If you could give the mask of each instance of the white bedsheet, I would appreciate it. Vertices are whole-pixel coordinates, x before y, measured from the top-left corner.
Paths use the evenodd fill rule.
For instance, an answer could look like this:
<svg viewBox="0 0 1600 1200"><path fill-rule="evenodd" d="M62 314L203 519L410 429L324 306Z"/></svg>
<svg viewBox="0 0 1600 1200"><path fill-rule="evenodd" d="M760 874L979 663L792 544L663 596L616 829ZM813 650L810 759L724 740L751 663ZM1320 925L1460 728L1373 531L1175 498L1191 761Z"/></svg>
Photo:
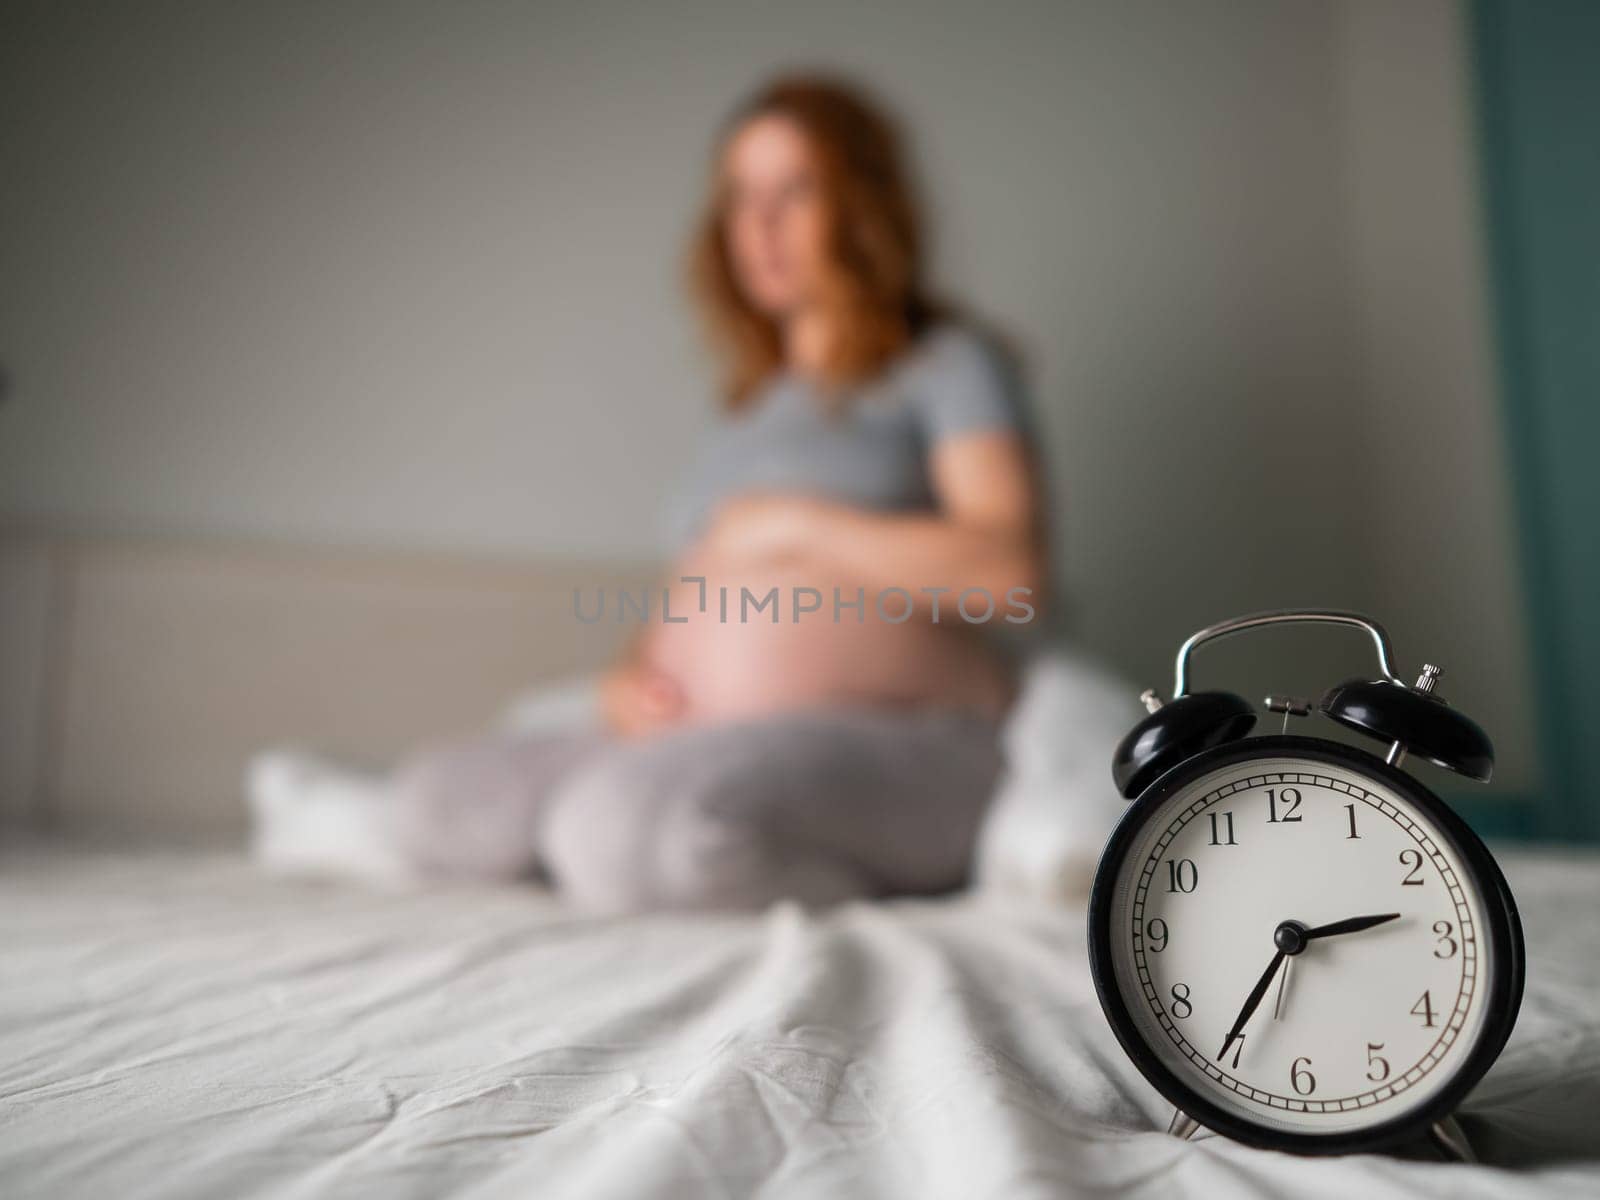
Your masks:
<svg viewBox="0 0 1600 1200"><path fill-rule="evenodd" d="M1465 1167L1371 1157L1306 1161L1205 1138L1186 1144L1161 1134L1170 1112L1121 1056L1098 1009L1087 974L1081 910L1007 907L983 898L852 906L818 917L784 905L758 917L669 916L606 921L571 918L534 891L476 889L401 895L266 880L230 855L115 855L15 847L0 856L0 1193L8 1197L503 1196L607 1198L766 1195L1004 1198L1105 1193L1139 1196L1509 1196L1600 1193L1600 859L1506 856L1531 943L1528 995L1516 1037L1467 1107L1465 1125L1493 1166Z"/></svg>

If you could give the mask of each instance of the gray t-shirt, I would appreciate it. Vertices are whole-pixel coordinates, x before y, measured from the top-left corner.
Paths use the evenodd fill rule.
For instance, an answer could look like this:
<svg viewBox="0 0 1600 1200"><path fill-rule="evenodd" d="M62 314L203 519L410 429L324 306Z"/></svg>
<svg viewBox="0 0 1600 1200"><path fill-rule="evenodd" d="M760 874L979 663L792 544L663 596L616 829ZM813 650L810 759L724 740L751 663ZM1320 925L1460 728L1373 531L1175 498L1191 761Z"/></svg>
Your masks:
<svg viewBox="0 0 1600 1200"><path fill-rule="evenodd" d="M797 492L869 509L886 511L929 510L935 505L927 467L930 448L942 439L967 433L1026 430L1024 406L1017 380L1003 357L974 332L956 325L942 325L928 332L880 377L840 403L828 404L806 380L785 372L766 383L745 410L717 426L667 515L672 546L680 549L698 535L717 506L731 497L751 491Z"/></svg>

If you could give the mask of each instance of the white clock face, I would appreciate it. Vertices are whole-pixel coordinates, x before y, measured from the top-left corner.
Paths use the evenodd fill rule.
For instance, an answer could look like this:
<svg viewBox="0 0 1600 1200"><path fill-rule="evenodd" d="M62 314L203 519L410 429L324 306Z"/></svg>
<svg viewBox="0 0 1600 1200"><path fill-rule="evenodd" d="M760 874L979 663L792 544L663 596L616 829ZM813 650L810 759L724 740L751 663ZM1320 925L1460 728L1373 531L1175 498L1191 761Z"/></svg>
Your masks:
<svg viewBox="0 0 1600 1200"><path fill-rule="evenodd" d="M1488 1006L1491 949L1484 919L1487 904L1453 846L1418 808L1388 784L1350 767L1291 755L1253 759L1212 770L1177 791L1144 823L1121 862L1110 905L1110 949L1115 982L1141 1038L1167 1069L1217 1106L1261 1126L1301 1133L1348 1131L1394 1119L1424 1103L1451 1080L1478 1040ZM1300 923L1282 938L1289 953L1274 938L1284 922Z"/></svg>

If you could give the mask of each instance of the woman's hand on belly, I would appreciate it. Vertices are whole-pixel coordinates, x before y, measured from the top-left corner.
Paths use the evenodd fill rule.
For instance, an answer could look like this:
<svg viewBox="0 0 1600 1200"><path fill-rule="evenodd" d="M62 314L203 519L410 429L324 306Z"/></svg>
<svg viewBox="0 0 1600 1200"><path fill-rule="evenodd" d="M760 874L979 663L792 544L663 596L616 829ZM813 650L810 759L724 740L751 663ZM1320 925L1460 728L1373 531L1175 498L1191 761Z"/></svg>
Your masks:
<svg viewBox="0 0 1600 1200"><path fill-rule="evenodd" d="M819 520L829 506L826 502L802 495L778 492L750 492L732 498L720 505L694 553L724 562L738 562L754 567L771 566L801 558L806 547L813 545Z"/></svg>
<svg viewBox="0 0 1600 1200"><path fill-rule="evenodd" d="M860 584L833 576L801 557L787 562L759 561L716 553L704 542L678 566L679 583L669 586L672 623L653 623L643 646L643 660L675 681L685 701L683 719L694 722L718 722L845 703L962 706L994 712L1005 706L1009 677L993 650L965 626L934 624L920 611L899 625L879 618L873 592L864 593L864 607L834 607L835 587L843 605L854 605ZM815 610L796 612L796 588L807 593L807 604L820 603ZM775 606L754 607L776 590Z"/></svg>

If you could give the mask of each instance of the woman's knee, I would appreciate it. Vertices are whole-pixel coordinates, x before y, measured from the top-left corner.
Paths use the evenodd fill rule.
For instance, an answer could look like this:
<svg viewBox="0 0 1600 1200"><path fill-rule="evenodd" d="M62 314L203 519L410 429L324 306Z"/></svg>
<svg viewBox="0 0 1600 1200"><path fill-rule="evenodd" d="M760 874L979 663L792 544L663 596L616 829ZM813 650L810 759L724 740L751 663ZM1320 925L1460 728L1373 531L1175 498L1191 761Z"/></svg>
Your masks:
<svg viewBox="0 0 1600 1200"><path fill-rule="evenodd" d="M702 770L686 774L665 769L654 754L621 752L580 772L562 788L542 837L545 862L559 890L576 905L593 911L624 912L658 909L756 909L785 897L818 906L867 893L868 884L858 871L775 835L744 800L742 773Z"/></svg>
<svg viewBox="0 0 1600 1200"><path fill-rule="evenodd" d="M522 783L503 749L488 741L442 748L417 755L396 771L391 780L392 828L401 853L414 865L431 875L476 878L513 878L527 873L535 862L529 808Z"/></svg>

